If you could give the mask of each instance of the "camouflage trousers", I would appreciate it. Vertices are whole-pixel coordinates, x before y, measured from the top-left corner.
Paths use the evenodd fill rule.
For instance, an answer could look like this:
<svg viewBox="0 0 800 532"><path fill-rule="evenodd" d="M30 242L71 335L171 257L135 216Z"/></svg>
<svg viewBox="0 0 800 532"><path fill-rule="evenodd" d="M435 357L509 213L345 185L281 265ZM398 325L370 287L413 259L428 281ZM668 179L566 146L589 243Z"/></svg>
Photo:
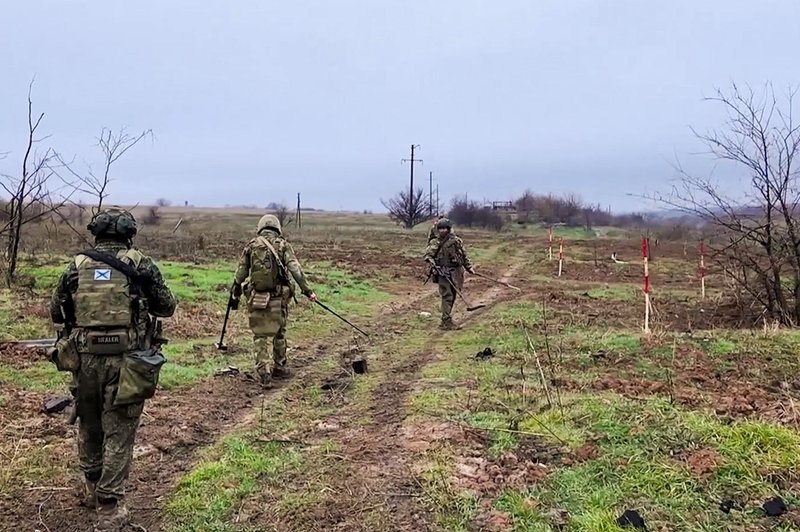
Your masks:
<svg viewBox="0 0 800 532"><path fill-rule="evenodd" d="M438 280L438 287L441 300L441 318L442 322L452 320L452 312L457 296L456 290L454 289L453 284L460 290L463 288L464 276L462 268L448 270L452 284L447 278L441 277Z"/></svg>
<svg viewBox="0 0 800 532"><path fill-rule="evenodd" d="M259 309L249 308L249 324L254 337L254 345L256 357L256 372L263 376L270 375L275 367L284 368L287 363L287 344L285 336L288 319L289 295L280 293L278 295L272 296L266 309Z"/></svg>
<svg viewBox="0 0 800 532"><path fill-rule="evenodd" d="M81 366L73 380L79 423L78 445L80 468L88 480L97 482L96 495L101 499L122 499L132 460L134 441L145 402L116 407L112 405L116 396L123 356L105 356L81 354Z"/></svg>

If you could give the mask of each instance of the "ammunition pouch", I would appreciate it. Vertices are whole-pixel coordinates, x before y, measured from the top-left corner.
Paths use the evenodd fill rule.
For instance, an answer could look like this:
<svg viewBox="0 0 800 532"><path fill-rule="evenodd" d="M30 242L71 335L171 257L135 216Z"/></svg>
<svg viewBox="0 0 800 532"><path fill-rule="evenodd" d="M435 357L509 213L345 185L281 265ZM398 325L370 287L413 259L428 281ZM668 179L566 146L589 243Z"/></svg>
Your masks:
<svg viewBox="0 0 800 532"><path fill-rule="evenodd" d="M76 334L74 331L72 334L58 339L55 346L55 351L53 354L53 361L59 371L77 372L80 368L81 361L80 354L76 340Z"/></svg>
<svg viewBox="0 0 800 532"><path fill-rule="evenodd" d="M272 296L269 292L259 292L253 291L250 296L248 302L249 310L254 311L262 310L266 310L269 306L270 300Z"/></svg>
<svg viewBox="0 0 800 532"><path fill-rule="evenodd" d="M113 329L109 330L86 330L84 335L85 351L87 354L110 356L121 355L131 349L130 333L129 329Z"/></svg>
<svg viewBox="0 0 800 532"><path fill-rule="evenodd" d="M143 351L136 351L125 354L121 368L116 398L113 406L123 406L138 403L151 398L155 395L159 379L160 370L166 360L159 350L147 350Z"/></svg>

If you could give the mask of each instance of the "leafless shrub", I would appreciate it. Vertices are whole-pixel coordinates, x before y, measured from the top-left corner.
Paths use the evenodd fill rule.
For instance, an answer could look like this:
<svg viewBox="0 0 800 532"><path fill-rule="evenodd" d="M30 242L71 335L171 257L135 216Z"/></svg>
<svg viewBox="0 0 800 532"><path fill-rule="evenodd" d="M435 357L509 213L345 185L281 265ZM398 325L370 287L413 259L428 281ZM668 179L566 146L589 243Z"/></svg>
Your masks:
<svg viewBox="0 0 800 532"><path fill-rule="evenodd" d="M388 200L381 200L382 203L389 212L389 216L392 220L406 228L410 229L427 220L430 207L422 188L417 188L412 195L407 191L401 191Z"/></svg>
<svg viewBox="0 0 800 532"><path fill-rule="evenodd" d="M34 115L32 95L33 82L30 83L28 94L28 129L24 153L19 174L0 174L0 185L9 196L0 225L0 235L6 239L5 265L5 282L9 287L13 282L16 274L23 227L31 223L40 222L57 215L75 192L74 183L60 177L56 170L64 167L59 154L51 148L40 150L36 149L48 136L39 137L38 132L45 114Z"/></svg>
<svg viewBox="0 0 800 532"><path fill-rule="evenodd" d="M798 90L791 90L780 104L772 86L768 84L759 92L733 84L728 91L717 90L707 101L720 105L728 114L722 129L695 134L712 156L747 172L750 178L748 190L739 199L731 195L731 184L721 183L710 177L698 177L687 172L678 164L679 179L668 194L652 194L651 199L679 210L702 221L716 236L709 243L711 257L725 274L759 311L759 319L777 320L786 325L800 324L800 231L797 208L800 203L799 173L794 164L795 157L800 154L800 127L795 118L793 104Z"/></svg>
<svg viewBox="0 0 800 532"><path fill-rule="evenodd" d="M288 207L284 204L272 204L274 205L272 209L275 215L278 219L282 227L286 226L290 213Z"/></svg>
<svg viewBox="0 0 800 532"><path fill-rule="evenodd" d="M452 202L447 216L457 225L469 227L480 227L499 231L504 226L505 222L502 216L491 208L485 207L474 201L471 201L465 198L455 198Z"/></svg>

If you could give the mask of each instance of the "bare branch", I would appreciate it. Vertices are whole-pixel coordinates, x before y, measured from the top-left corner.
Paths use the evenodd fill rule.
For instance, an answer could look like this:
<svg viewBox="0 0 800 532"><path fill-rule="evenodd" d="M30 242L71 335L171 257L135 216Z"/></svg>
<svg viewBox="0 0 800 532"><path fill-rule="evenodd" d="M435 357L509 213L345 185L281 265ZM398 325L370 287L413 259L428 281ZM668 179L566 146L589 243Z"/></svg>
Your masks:
<svg viewBox="0 0 800 532"><path fill-rule="evenodd" d="M719 159L731 162L748 172L750 179L749 189L740 201L735 200L724 193L726 187L710 179L688 174L678 163L676 167L678 179L669 193L658 193L647 196L652 200L679 210L695 217L712 229L716 237L712 242L712 256L743 293L748 293L762 310L759 314L790 324L800 322L800 228L797 224L798 206L800 202L800 186L794 160L800 150L800 127L796 120L793 102L799 89L791 89L781 105L771 83L767 83L759 92L733 84L728 91L717 90L714 96L705 100L722 106L728 115L722 129L700 134L693 130L694 134L706 147L706 153Z"/></svg>
<svg viewBox="0 0 800 532"><path fill-rule="evenodd" d="M388 200L381 200L382 203L389 212L389 216L392 220L406 228L410 229L419 224L427 220L430 207L422 188L417 188L412 195L407 191L401 191L393 197Z"/></svg>

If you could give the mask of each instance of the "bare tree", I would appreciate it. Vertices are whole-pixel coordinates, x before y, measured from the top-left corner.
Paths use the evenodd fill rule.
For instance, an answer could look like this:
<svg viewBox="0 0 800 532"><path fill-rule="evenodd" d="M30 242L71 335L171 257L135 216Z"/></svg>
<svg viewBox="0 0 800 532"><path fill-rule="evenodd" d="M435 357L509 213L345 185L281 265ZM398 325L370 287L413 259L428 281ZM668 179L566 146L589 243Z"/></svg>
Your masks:
<svg viewBox="0 0 800 532"><path fill-rule="evenodd" d="M286 205L281 203L279 204L271 204L273 205L272 209L275 215L278 219L282 227L285 226L290 213Z"/></svg>
<svg viewBox="0 0 800 532"><path fill-rule="evenodd" d="M155 203L156 206L159 207L163 208L171 206L171 202L167 199L163 198L158 198Z"/></svg>
<svg viewBox="0 0 800 532"><path fill-rule="evenodd" d="M406 228L410 229L417 225L426 221L430 210L429 204L422 189L418 187L414 192L413 196L407 191L401 191L388 200L380 200L389 213L389 217L396 222Z"/></svg>
<svg viewBox="0 0 800 532"><path fill-rule="evenodd" d="M36 150L37 145L48 138L36 136L45 114L34 115L32 96L33 80L28 90L28 130L24 154L19 175L0 174L0 184L9 196L5 221L0 226L0 235L7 237L5 257L6 261L5 282L10 287L16 275L23 226L58 213L75 191L74 184L63 179L54 187L51 178L58 175L55 169L63 167L59 154L50 148L40 151Z"/></svg>
<svg viewBox="0 0 800 532"><path fill-rule="evenodd" d="M104 127L97 138L97 145L103 153L103 164L101 172L95 173L91 166L87 164L88 169L85 174L79 174L71 170L71 164L61 161L63 165L78 183L78 190L89 195L97 200L93 208L93 214L100 211L109 195L109 185L114 179L111 174L111 167L129 150L145 138L153 136L152 130L145 130L135 135L128 133L125 128L121 128L116 132Z"/></svg>
<svg viewBox="0 0 800 532"><path fill-rule="evenodd" d="M800 324L800 229L797 218L800 201L800 174L793 163L800 152L800 126L794 116L793 104L798 90L791 90L780 104L771 83L758 92L733 84L728 91L717 90L714 96L706 99L721 106L728 113L723 129L702 133L694 132L715 159L729 162L749 175L749 188L738 200L728 192L732 187L718 182L710 177L699 177L686 171L678 164L679 180L668 194L654 194L653 199L701 219L717 236L709 244L714 261L761 310L761 316L790 325Z"/></svg>

